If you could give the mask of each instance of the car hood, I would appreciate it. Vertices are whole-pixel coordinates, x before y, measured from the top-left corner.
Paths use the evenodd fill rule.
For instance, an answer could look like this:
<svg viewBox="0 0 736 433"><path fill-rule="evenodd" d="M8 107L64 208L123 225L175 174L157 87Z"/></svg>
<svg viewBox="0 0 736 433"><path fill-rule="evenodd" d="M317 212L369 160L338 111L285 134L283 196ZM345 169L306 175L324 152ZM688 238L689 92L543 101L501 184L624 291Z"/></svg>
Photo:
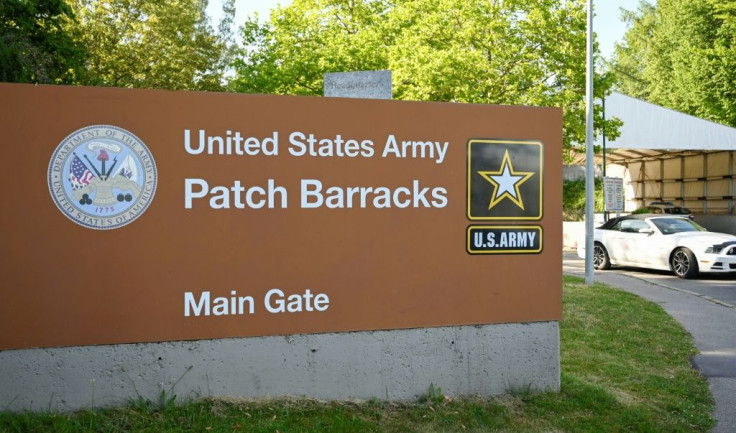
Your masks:
<svg viewBox="0 0 736 433"><path fill-rule="evenodd" d="M728 242L736 242L736 236L728 234L711 232L704 232L687 232L670 235L680 243L686 246L699 246L705 248L711 246Z"/></svg>

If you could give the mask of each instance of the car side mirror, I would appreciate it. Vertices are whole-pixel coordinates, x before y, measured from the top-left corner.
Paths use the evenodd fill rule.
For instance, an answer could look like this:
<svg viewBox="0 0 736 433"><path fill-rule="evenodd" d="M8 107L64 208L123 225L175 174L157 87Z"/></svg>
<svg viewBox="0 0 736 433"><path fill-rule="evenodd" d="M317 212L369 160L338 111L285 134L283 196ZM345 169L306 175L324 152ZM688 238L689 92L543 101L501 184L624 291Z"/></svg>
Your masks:
<svg viewBox="0 0 736 433"><path fill-rule="evenodd" d="M644 233L650 235L654 233L654 230L650 228L643 228L638 230L639 233Z"/></svg>

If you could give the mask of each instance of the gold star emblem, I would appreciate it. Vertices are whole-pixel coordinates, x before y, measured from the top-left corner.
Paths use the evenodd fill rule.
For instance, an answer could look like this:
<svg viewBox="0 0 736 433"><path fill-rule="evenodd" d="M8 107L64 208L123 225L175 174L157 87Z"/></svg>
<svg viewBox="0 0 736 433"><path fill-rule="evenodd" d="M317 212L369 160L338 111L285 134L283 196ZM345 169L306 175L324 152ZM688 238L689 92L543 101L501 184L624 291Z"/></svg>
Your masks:
<svg viewBox="0 0 736 433"><path fill-rule="evenodd" d="M507 198L523 210L524 210L523 198L518 188L535 173L533 172L518 172L514 170L508 151L506 149L500 169L497 171L477 171L480 175L494 186L494 190L489 205L488 210L490 210L496 205L504 199Z"/></svg>

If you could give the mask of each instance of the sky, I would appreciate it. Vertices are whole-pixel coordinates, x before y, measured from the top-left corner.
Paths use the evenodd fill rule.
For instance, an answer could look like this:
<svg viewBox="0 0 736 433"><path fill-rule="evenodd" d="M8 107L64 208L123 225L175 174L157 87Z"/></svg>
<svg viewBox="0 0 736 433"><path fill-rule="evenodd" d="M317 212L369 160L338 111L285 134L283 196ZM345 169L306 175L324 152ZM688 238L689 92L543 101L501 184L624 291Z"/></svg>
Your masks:
<svg viewBox="0 0 736 433"><path fill-rule="evenodd" d="M620 19L620 7L631 10L636 9L640 0L594 0L595 15L593 26L603 57L609 60L614 48L614 44L622 39L627 27ZM243 23L246 17L256 12L262 20L268 17L269 11L277 5L288 5L291 0L236 0L236 11L235 22L239 25ZM217 24L221 15L222 0L209 0L208 13L212 19L213 25Z"/></svg>

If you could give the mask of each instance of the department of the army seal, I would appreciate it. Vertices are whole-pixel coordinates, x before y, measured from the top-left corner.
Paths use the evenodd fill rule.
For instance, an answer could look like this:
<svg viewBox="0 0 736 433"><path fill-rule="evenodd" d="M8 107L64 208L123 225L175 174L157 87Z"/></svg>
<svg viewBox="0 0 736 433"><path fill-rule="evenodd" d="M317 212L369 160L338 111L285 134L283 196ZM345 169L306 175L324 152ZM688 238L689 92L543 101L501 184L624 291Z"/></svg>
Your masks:
<svg viewBox="0 0 736 433"><path fill-rule="evenodd" d="M78 224L93 229L106 230L122 227L137 219L149 206L155 193L157 184L157 172L153 157L146 145L135 135L122 128L106 125L94 125L77 130L67 136L57 147L50 161L48 172L48 184L51 195L56 205L66 217Z"/></svg>

